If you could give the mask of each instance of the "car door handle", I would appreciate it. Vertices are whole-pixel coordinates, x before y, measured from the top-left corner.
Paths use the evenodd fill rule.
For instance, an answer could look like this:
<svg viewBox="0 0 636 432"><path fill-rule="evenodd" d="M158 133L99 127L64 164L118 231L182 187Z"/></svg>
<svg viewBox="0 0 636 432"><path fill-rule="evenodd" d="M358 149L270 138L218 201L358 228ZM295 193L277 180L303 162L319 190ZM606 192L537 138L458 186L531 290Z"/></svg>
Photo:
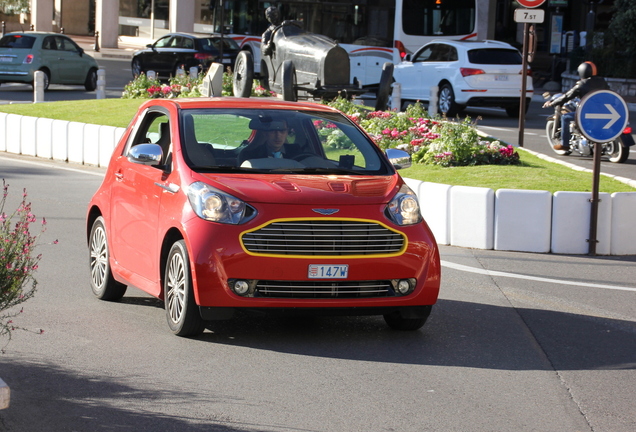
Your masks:
<svg viewBox="0 0 636 432"><path fill-rule="evenodd" d="M122 171L116 171L114 174L116 180L121 181L124 179L124 175Z"/></svg>
<svg viewBox="0 0 636 432"><path fill-rule="evenodd" d="M181 188L177 185L173 183L165 184L163 184L156 182L154 184L167 191L173 193L177 193L179 190Z"/></svg>

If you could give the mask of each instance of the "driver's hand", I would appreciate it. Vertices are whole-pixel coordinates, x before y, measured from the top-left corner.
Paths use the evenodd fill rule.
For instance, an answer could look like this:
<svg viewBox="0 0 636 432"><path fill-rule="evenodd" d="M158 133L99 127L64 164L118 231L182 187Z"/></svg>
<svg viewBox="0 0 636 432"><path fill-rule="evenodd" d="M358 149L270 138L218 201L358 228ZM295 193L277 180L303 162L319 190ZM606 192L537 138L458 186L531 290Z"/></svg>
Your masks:
<svg viewBox="0 0 636 432"><path fill-rule="evenodd" d="M552 106L550 101L546 101L543 105L543 108L548 108Z"/></svg>

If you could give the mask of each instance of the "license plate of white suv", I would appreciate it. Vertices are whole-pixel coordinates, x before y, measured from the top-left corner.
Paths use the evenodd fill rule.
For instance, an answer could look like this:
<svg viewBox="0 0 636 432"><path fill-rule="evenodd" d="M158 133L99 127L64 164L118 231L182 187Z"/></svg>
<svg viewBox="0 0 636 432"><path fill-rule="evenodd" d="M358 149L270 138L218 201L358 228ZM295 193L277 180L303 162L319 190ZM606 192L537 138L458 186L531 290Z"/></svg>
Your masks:
<svg viewBox="0 0 636 432"><path fill-rule="evenodd" d="M508 81L509 77L508 75L495 75L495 81Z"/></svg>
<svg viewBox="0 0 636 432"><path fill-rule="evenodd" d="M309 265L308 274L308 278L327 279L346 279L348 276L348 265L340 265L336 264L330 265L315 265L311 264L313 265Z"/></svg>

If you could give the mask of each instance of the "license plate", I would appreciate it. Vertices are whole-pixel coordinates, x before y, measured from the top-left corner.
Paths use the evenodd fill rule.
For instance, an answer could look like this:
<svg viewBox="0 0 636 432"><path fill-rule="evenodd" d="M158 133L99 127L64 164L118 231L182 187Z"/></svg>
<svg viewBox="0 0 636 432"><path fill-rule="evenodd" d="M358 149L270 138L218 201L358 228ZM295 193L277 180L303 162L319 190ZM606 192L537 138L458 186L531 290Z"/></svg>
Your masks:
<svg viewBox="0 0 636 432"><path fill-rule="evenodd" d="M0 57L0 62L12 62L13 58L9 57Z"/></svg>
<svg viewBox="0 0 636 432"><path fill-rule="evenodd" d="M222 63L226 64L230 64L231 63L231 59L224 59L223 58Z"/></svg>
<svg viewBox="0 0 636 432"><path fill-rule="evenodd" d="M509 77L508 75L495 75L495 81L508 81Z"/></svg>
<svg viewBox="0 0 636 432"><path fill-rule="evenodd" d="M308 274L308 278L329 279L344 279L348 277L348 265L309 265Z"/></svg>

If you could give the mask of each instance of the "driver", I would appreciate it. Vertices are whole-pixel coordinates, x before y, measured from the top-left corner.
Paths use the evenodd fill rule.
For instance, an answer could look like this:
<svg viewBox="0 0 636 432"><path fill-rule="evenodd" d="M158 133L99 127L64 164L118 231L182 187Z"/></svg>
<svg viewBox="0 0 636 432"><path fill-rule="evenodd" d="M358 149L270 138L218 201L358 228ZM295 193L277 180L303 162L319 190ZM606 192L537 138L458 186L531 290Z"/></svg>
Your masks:
<svg viewBox="0 0 636 432"><path fill-rule="evenodd" d="M287 123L284 119L280 119L259 125L253 143L244 148L239 155L239 165L244 161L249 159L272 158L292 158L299 154L298 146L287 143L288 129ZM262 141L262 144L257 144Z"/></svg>
<svg viewBox="0 0 636 432"><path fill-rule="evenodd" d="M267 29L262 35L261 46L261 51L263 55L271 56L274 50L274 44L272 38L273 33L276 28L277 27L282 24L278 8L274 6L271 6L266 9L265 14L266 18L271 24Z"/></svg>

